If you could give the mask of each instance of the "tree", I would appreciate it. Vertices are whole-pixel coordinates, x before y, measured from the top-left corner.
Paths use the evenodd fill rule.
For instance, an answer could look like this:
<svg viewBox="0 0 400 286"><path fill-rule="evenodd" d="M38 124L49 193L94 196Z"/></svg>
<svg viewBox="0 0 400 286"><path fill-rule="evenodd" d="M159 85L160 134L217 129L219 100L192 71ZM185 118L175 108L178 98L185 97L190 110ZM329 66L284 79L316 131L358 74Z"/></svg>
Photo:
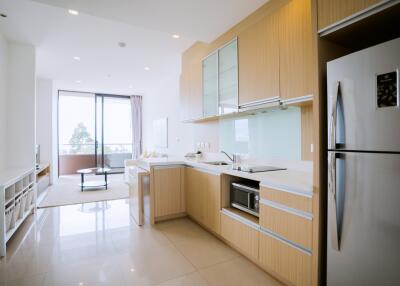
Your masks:
<svg viewBox="0 0 400 286"><path fill-rule="evenodd" d="M91 137L91 136L84 123L80 122L79 122L73 133L69 142L71 145L71 154L86 153L88 153L94 149L91 145L95 142L94 141Z"/></svg>

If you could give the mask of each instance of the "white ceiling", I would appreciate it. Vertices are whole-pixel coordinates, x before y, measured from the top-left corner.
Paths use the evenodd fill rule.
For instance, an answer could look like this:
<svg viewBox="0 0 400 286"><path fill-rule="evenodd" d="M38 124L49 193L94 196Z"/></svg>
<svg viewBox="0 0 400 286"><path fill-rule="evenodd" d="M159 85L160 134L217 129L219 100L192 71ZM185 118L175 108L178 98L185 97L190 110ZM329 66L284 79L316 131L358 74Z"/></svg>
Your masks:
<svg viewBox="0 0 400 286"><path fill-rule="evenodd" d="M147 94L171 72L180 72L180 54L197 40L210 41L214 39L267 1L263 0L95 0L0 0L0 12L7 14L8 18L0 18L0 33L13 41L34 44L37 48L37 75L55 80L59 88L67 89L125 94ZM70 15L66 9L74 9L80 11L78 16ZM181 34L181 39L172 39L171 34ZM128 45L121 49L117 42L124 42ZM80 56L80 61L73 60L73 56ZM150 67L149 71L143 70L146 66ZM78 79L82 83L75 83Z"/></svg>

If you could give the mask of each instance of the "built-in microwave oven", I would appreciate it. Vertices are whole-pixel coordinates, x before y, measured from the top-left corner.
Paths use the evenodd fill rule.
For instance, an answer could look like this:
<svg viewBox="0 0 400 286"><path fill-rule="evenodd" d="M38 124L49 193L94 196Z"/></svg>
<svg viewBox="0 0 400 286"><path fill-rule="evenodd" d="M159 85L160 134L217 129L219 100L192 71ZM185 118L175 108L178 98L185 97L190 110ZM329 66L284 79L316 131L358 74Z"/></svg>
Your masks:
<svg viewBox="0 0 400 286"><path fill-rule="evenodd" d="M244 183L238 182L232 182L230 192L230 202L231 206L238 209L258 217L259 215L259 189L258 185Z"/></svg>

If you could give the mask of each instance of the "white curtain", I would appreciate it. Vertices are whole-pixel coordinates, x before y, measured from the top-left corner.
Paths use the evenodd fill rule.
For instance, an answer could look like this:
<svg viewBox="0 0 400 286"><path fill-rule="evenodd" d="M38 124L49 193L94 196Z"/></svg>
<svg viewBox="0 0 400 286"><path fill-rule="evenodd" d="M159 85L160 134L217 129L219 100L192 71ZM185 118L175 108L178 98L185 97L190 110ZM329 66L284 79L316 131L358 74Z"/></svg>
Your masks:
<svg viewBox="0 0 400 286"><path fill-rule="evenodd" d="M143 97L134 95L130 97L131 102L132 122L132 159L136 159L141 155L142 151L142 98Z"/></svg>

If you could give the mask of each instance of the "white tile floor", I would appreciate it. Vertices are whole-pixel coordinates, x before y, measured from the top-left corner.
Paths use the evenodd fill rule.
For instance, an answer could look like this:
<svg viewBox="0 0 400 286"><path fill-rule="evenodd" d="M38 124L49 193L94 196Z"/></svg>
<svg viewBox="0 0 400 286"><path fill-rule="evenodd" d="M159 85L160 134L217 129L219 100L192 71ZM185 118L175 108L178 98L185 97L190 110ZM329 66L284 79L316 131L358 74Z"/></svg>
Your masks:
<svg viewBox="0 0 400 286"><path fill-rule="evenodd" d="M59 207L39 210L37 214L30 217L23 227L9 243L7 258L0 260L0 286L7 285L19 286L60 285L82 286L91 285L213 285L262 285L267 286L280 284L249 261L188 219L174 220L152 226L137 227L129 217L129 207L125 200L112 201Z"/></svg>

